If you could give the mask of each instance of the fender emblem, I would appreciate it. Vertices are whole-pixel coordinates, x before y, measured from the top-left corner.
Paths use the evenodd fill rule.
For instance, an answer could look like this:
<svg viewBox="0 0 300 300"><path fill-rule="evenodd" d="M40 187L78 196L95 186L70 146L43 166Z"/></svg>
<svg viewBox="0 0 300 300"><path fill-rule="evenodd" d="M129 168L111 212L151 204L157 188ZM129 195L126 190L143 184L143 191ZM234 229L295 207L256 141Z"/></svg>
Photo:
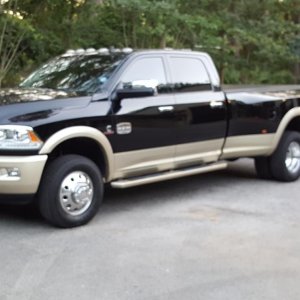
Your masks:
<svg viewBox="0 0 300 300"><path fill-rule="evenodd" d="M106 131L103 133L106 135L110 135L114 134L114 132L112 128L112 125L107 125L106 127Z"/></svg>
<svg viewBox="0 0 300 300"><path fill-rule="evenodd" d="M121 135L130 134L132 131L132 124L128 122L124 122L122 123L118 123L116 126L116 130L117 134Z"/></svg>

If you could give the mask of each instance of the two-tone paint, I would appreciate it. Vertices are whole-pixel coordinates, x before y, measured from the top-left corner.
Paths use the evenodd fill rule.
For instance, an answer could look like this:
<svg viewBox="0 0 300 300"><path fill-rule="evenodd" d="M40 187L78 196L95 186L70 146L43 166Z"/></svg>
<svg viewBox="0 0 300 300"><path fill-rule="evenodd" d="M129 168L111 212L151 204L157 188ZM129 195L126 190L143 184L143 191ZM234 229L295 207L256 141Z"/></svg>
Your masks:
<svg viewBox="0 0 300 300"><path fill-rule="evenodd" d="M214 65L209 56L203 53L178 51L138 51L123 57L123 60L101 92L93 95L88 95L41 89L35 90L28 90L20 88L1 91L0 96L0 124L8 125L13 124L31 126L45 143L38 152L27 153L20 151L0 151L0 162L6 157L29 156L38 156L47 157L66 141L77 140L80 149L80 139L89 139L99 145L99 154L104 158L105 168L104 178L107 182L112 181L114 186L119 187L115 180L157 173L168 170L177 170L193 166L205 166L223 159L229 159L247 156L251 157L269 155L275 150L284 131L288 128L300 130L300 86L291 86L240 88L230 88L222 92L219 78ZM164 91L153 96L118 99L117 92L123 73L135 61L144 57L160 57L164 63L168 86ZM172 54L178 57L192 56L202 61L210 75L210 84L202 91L177 92L173 82L169 58ZM34 194L37 190L39 181L37 178L35 187L31 189ZM38 176L42 176L42 167Z"/></svg>

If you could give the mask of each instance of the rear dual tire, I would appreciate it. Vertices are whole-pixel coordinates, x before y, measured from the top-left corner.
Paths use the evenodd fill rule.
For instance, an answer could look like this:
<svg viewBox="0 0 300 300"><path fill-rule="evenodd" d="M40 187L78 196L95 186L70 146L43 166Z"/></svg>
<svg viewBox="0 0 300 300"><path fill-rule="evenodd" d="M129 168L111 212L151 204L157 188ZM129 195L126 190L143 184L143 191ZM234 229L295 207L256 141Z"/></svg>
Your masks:
<svg viewBox="0 0 300 300"><path fill-rule="evenodd" d="M255 158L255 165L257 173L260 178L267 179L275 179L279 181L288 182L294 181L298 179L300 175L300 133L292 131L286 131L283 135L281 140L277 148L273 154L269 157L261 157Z"/></svg>

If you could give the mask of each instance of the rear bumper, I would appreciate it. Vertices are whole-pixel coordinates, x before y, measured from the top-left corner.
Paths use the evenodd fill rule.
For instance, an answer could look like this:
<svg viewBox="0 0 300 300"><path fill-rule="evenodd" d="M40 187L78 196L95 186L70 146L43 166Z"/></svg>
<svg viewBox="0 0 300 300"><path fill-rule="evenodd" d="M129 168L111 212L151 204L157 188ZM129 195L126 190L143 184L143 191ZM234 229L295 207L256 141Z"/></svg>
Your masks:
<svg viewBox="0 0 300 300"><path fill-rule="evenodd" d="M26 197L26 196L30 197L36 193L38 189L42 175L48 156L46 155L36 155L32 156L0 156L0 200L11 197L4 197L7 195L15 195L17 199L20 195L20 199Z"/></svg>

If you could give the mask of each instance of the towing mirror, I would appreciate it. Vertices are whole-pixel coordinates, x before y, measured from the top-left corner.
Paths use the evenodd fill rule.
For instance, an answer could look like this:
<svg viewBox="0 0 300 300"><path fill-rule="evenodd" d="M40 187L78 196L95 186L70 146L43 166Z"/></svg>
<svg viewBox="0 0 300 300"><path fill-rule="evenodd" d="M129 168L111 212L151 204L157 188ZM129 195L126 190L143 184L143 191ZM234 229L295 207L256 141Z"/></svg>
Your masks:
<svg viewBox="0 0 300 300"><path fill-rule="evenodd" d="M152 88L140 87L142 88L125 88L117 90L117 96L119 100L125 99L128 98L137 98L154 96L155 94L155 90Z"/></svg>
<svg viewBox="0 0 300 300"><path fill-rule="evenodd" d="M154 96L157 92L158 81L156 80L150 79L152 80L138 80L130 82L122 83L123 88L117 90L117 95L119 100L121 100L127 98L134 98L147 97Z"/></svg>

